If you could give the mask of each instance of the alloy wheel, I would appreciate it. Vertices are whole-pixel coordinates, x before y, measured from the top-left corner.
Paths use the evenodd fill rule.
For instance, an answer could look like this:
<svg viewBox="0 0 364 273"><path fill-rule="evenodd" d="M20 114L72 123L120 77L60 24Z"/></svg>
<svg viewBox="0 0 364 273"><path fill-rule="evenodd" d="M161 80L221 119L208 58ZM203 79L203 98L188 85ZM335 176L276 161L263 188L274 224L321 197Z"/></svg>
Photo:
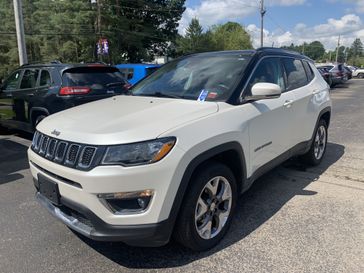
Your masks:
<svg viewBox="0 0 364 273"><path fill-rule="evenodd" d="M326 130L325 126L321 125L318 129L315 137L314 146L314 154L315 158L319 160L323 156L326 146L326 139L327 137Z"/></svg>
<svg viewBox="0 0 364 273"><path fill-rule="evenodd" d="M232 204L232 192L231 187L227 179L221 176L217 176L208 181L202 190L197 201L195 212L195 225L197 232L201 238L206 239L210 239L218 235L221 231L225 225L230 215Z"/></svg>

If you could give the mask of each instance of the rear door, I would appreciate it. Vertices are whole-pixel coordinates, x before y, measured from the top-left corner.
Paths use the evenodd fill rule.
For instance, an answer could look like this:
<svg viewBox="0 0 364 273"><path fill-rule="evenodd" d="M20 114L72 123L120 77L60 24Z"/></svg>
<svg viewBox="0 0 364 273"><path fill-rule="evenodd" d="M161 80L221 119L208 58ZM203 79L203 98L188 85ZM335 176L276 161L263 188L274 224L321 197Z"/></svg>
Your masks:
<svg viewBox="0 0 364 273"><path fill-rule="evenodd" d="M77 67L66 69L62 74L62 87L59 95L73 95L78 97L78 103L82 103L108 97L126 92L129 87L128 83L117 68L104 66L91 66L87 67Z"/></svg>
<svg viewBox="0 0 364 273"><path fill-rule="evenodd" d="M312 102L313 97L313 93L320 91L320 87L314 79L316 76L308 61L292 58L284 58L283 61L287 77L287 91L293 94L294 98L294 102L292 105L292 114L291 118L293 121L291 131L291 137L296 145L310 139L313 132L313 124L316 120L317 110ZM326 83L324 87L327 87Z"/></svg>

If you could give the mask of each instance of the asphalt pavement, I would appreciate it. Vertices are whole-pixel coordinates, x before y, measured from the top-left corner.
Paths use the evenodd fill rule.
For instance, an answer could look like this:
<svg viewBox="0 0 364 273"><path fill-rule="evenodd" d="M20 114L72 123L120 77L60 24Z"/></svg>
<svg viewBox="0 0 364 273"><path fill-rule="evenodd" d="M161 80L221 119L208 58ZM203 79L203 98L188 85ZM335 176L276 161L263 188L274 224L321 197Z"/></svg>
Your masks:
<svg viewBox="0 0 364 273"><path fill-rule="evenodd" d="M118 243L106 243L94 242L77 235L52 217L35 201L33 183L28 167L26 151L30 143L29 136L6 132L0 134L0 272L89 272L255 272L364 272L364 80L353 80L332 90L333 112L326 155L321 165L314 168L307 168L297 160L293 159L278 167L257 181L249 191L240 197L232 226L228 234L216 248L204 253L194 253L173 242L161 248L137 248Z"/></svg>

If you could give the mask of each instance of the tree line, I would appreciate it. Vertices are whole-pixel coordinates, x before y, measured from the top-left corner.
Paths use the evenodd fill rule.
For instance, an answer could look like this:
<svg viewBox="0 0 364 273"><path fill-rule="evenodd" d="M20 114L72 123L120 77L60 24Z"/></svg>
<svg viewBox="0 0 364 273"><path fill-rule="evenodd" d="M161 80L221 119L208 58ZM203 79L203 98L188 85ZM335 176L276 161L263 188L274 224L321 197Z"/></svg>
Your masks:
<svg viewBox="0 0 364 273"><path fill-rule="evenodd" d="M178 34L178 24L185 9L185 0L39 0L28 0L23 2L23 11L28 59L29 63L46 62L57 60L67 63L102 61L113 64L127 62L147 62L153 60L154 56L168 56L173 58L190 53L218 50L252 49L252 38L243 26L235 22L228 22L224 24L211 26L205 31L197 18L192 19L183 35ZM12 0L0 1L0 18L2 18L0 28L0 79L6 77L12 69L18 66L18 57L15 28L13 5ZM335 61L336 51L326 51L322 43L317 41L300 45L293 45L282 47L303 53L316 61ZM364 64L363 46L360 39L356 39L350 47L340 47L338 51L338 61L360 66ZM101 38L106 38L109 43L109 55L97 55L97 41Z"/></svg>
<svg viewBox="0 0 364 273"><path fill-rule="evenodd" d="M353 42L350 47L341 46L337 47L333 50L326 50L323 44L318 41L314 41L310 43L304 43L300 45L294 45L293 43L289 46L283 46L282 48L295 51L304 54L317 62L336 62L336 53L338 56L337 61L340 63L345 63L356 66L364 66L364 51L363 44L360 38L356 38Z"/></svg>

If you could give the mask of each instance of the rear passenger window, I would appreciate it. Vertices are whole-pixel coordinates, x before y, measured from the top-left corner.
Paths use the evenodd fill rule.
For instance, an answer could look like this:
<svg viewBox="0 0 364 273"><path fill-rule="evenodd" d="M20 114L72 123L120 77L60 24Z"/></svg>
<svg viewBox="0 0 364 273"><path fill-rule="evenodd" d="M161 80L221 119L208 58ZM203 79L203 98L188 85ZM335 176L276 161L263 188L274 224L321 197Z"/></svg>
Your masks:
<svg viewBox="0 0 364 273"><path fill-rule="evenodd" d="M314 73L311 67L307 61L303 61L303 64L305 68L307 76L309 82L313 80L314 76Z"/></svg>
<svg viewBox="0 0 364 273"><path fill-rule="evenodd" d="M307 84L307 80L306 73L303 66L302 62L300 60L291 58L284 58L283 61L287 76L287 90L290 90L298 88L303 86Z"/></svg>
<svg viewBox="0 0 364 273"><path fill-rule="evenodd" d="M21 82L20 89L35 88L39 72L39 70L35 69L36 70L32 70L26 69L24 73Z"/></svg>
<svg viewBox="0 0 364 273"><path fill-rule="evenodd" d="M247 86L246 93L244 93L248 96L251 95L251 89L253 85L259 82L272 83L279 85L281 87L282 93L285 89L285 85L282 66L279 58L264 58L259 64L253 74Z"/></svg>
<svg viewBox="0 0 364 273"><path fill-rule="evenodd" d="M51 78L49 72L46 70L42 70L41 73L40 77L40 81L39 85L42 86L46 86L51 84Z"/></svg>

